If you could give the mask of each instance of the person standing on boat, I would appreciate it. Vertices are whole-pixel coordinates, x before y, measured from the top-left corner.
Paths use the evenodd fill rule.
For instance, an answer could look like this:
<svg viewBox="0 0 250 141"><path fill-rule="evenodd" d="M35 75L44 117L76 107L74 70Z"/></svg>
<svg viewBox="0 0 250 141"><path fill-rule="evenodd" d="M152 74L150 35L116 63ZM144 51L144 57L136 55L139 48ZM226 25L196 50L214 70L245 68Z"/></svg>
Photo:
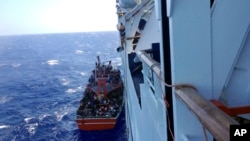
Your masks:
<svg viewBox="0 0 250 141"><path fill-rule="evenodd" d="M125 44L125 25L124 27L123 23L119 23L121 24L117 25L117 27L120 33L121 42L122 46L124 42Z"/></svg>

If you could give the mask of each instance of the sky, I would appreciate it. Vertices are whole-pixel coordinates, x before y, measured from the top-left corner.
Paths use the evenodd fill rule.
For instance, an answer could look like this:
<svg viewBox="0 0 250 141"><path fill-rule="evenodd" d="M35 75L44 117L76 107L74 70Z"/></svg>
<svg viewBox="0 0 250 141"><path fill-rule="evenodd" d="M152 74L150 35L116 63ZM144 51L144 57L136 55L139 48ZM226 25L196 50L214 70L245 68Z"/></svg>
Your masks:
<svg viewBox="0 0 250 141"><path fill-rule="evenodd" d="M0 0L0 35L6 35L29 34L56 33L75 32L81 32L104 31L112 31L116 30L117 19L116 10L116 0Z"/></svg>

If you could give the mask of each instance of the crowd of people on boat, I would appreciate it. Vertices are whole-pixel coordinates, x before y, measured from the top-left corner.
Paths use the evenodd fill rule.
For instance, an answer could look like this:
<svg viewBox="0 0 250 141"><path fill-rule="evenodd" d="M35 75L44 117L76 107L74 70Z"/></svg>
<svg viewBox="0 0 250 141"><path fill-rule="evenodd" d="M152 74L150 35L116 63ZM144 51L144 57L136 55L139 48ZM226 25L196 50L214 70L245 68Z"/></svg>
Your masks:
<svg viewBox="0 0 250 141"><path fill-rule="evenodd" d="M90 89L87 88L84 93L84 96L80 102L80 106L77 112L77 115L84 118L90 118L97 117L95 118L102 117L113 117L117 116L117 115L121 109L119 108L122 108L123 96L122 91L123 93L122 87L121 87L117 89L116 89L111 92L105 97L101 94L97 94Z"/></svg>
<svg viewBox="0 0 250 141"><path fill-rule="evenodd" d="M92 72L92 75L90 76L88 85L84 92L84 95L80 102L80 106L77 111L77 116L84 117L82 118L91 117L113 117L117 116L117 115L121 109L123 100L123 91L122 82L120 74L120 71L117 69L113 69L112 65L110 60L108 64L101 64L98 57L98 61L95 68ZM105 80L104 82L103 84L103 80Z"/></svg>
<svg viewBox="0 0 250 141"><path fill-rule="evenodd" d="M92 72L92 74L89 79L89 84L93 86L96 86L98 82L98 79L101 78L106 78L107 85L108 84L116 85L119 84L121 80L120 75L120 71L116 69L112 69L114 68L110 65L101 65L101 66L97 64L96 65L96 70L95 68Z"/></svg>

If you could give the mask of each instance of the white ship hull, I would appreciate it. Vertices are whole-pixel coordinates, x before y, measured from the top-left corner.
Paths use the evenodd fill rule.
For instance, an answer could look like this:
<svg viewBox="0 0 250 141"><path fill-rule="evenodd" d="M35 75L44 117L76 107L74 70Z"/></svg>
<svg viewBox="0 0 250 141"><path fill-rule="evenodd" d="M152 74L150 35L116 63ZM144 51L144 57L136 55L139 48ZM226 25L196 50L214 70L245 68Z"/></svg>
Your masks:
<svg viewBox="0 0 250 141"><path fill-rule="evenodd" d="M229 140L229 126L233 124L247 124L250 118L250 95L249 91L250 73L249 57L250 51L250 0L244 0L239 1L231 0L218 0L220 1L198 0L179 1L173 0L144 0L136 1L136 5L128 8L124 7L121 3L127 0L122 0L118 5L117 11L119 20L118 29L121 33L121 46L118 50L121 55L124 70L124 82L126 97L125 107L126 111L126 119L128 131L128 137L130 141L159 141L174 140L178 141L225 140ZM246 122L240 123L235 118L241 118ZM121 30L121 22L126 30ZM219 124L225 121L225 124Z"/></svg>

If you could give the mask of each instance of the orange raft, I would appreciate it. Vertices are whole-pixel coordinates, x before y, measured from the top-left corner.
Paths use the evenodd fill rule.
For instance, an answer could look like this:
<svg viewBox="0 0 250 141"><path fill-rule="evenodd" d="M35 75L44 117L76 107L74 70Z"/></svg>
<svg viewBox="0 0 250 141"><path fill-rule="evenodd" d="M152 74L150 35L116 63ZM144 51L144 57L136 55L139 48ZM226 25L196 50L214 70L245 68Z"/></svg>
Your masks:
<svg viewBox="0 0 250 141"><path fill-rule="evenodd" d="M80 101L80 105L77 110L76 117L76 122L80 130L103 130L112 129L115 127L117 120L121 113L123 105L123 87L120 70L113 68L110 61L104 63L100 63L100 59L98 55L97 60L98 58L95 69L92 72L92 74L89 79L86 89L85 89L83 98Z"/></svg>

